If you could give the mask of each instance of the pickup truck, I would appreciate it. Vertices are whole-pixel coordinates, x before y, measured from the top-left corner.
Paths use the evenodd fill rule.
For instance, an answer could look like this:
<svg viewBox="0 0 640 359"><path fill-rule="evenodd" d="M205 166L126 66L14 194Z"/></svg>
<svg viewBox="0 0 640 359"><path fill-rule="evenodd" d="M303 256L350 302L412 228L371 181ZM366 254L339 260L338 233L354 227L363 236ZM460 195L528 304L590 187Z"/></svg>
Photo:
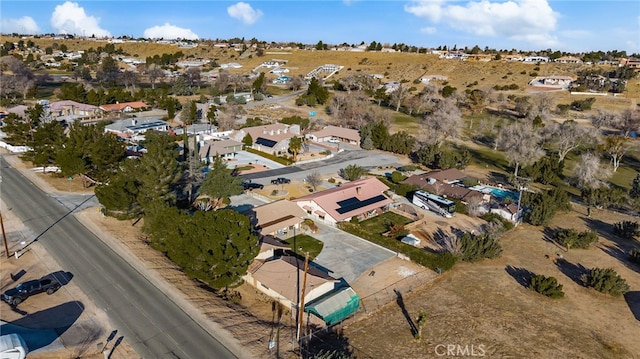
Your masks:
<svg viewBox="0 0 640 359"><path fill-rule="evenodd" d="M244 182L243 181L242 186L245 191L249 190L250 191L254 189L263 189L264 187L264 185L258 183L248 182Z"/></svg>
<svg viewBox="0 0 640 359"><path fill-rule="evenodd" d="M49 275L36 280L27 281L19 284L14 288L7 290L2 295L2 299L10 305L16 306L29 297L39 293L45 292L49 295L54 293L61 287L61 283L54 277Z"/></svg>
<svg viewBox="0 0 640 359"><path fill-rule="evenodd" d="M287 184L291 182L291 180L287 178L281 177L274 179L270 182L273 184Z"/></svg>

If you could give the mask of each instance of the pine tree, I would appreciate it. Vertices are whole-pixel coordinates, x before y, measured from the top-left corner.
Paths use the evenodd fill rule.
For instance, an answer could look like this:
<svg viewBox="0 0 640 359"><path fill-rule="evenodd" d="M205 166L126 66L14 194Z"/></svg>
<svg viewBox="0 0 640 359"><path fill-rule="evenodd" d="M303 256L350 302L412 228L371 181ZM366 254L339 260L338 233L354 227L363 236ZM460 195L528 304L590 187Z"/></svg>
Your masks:
<svg viewBox="0 0 640 359"><path fill-rule="evenodd" d="M218 208L223 202L225 198L242 193L242 178L232 175L233 171L229 169L223 159L218 155L214 160L210 167L211 167L200 188L200 194L203 195L208 196L213 209Z"/></svg>

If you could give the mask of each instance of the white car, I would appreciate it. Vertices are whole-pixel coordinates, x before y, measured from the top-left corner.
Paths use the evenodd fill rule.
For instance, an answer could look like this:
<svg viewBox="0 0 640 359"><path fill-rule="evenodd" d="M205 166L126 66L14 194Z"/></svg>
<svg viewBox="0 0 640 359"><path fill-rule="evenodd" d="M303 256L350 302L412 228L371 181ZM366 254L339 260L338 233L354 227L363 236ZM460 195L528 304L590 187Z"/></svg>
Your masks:
<svg viewBox="0 0 640 359"><path fill-rule="evenodd" d="M327 142L332 143L340 143L340 140L336 138L329 138L327 141Z"/></svg>

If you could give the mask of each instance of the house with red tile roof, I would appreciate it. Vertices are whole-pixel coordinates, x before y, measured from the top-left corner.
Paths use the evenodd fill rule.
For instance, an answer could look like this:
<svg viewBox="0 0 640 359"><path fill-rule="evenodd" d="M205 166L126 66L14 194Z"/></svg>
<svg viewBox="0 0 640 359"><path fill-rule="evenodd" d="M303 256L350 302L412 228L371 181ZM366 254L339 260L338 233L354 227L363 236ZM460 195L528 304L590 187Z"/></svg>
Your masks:
<svg viewBox="0 0 640 359"><path fill-rule="evenodd" d="M332 139L336 139L342 142L346 142L353 145L358 146L360 145L360 135L358 130L335 126L327 126L321 130L309 133L306 137L314 141L319 142L328 142Z"/></svg>
<svg viewBox="0 0 640 359"><path fill-rule="evenodd" d="M110 104L105 104L100 106L101 109L107 112L131 112L143 110L150 108L150 106L145 103L141 101L137 101L135 102L130 102Z"/></svg>
<svg viewBox="0 0 640 359"><path fill-rule="evenodd" d="M372 177L345 183L338 187L310 194L306 196L291 200L302 208L310 217L318 219L330 224L349 220L353 217L364 219L386 212L393 200L386 196L384 192L390 188L377 179Z"/></svg>

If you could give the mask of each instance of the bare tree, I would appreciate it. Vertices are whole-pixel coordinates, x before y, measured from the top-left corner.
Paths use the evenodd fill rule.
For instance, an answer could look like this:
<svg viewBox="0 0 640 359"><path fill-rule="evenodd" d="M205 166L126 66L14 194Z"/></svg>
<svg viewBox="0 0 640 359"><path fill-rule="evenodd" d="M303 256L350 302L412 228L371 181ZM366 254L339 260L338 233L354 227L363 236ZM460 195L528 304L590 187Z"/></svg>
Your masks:
<svg viewBox="0 0 640 359"><path fill-rule="evenodd" d="M392 93L391 91L391 101L396 107L396 112L398 112L402 104L409 94L408 88L405 84L401 83Z"/></svg>
<svg viewBox="0 0 640 359"><path fill-rule="evenodd" d="M139 81L139 77L137 73L132 71L127 70L120 74L120 79L123 84L124 84L126 89L129 90L129 86L131 86L134 91L135 89L135 85L140 82Z"/></svg>
<svg viewBox="0 0 640 359"><path fill-rule="evenodd" d="M531 124L514 123L501 129L499 137L500 138L498 146L504 151L505 155L514 166L514 176L517 177L520 166L525 166L533 163L544 155L544 151L541 146L541 135L533 129Z"/></svg>
<svg viewBox="0 0 640 359"><path fill-rule="evenodd" d="M636 133L640 128L640 111L637 110L625 109L617 115L615 119L612 123L613 127L621 131L625 137L629 137L630 133L635 131Z"/></svg>
<svg viewBox="0 0 640 359"><path fill-rule="evenodd" d="M470 216L478 217L482 215L482 210L483 198L480 196L472 196L466 200L467 209Z"/></svg>
<svg viewBox="0 0 640 359"><path fill-rule="evenodd" d="M560 124L553 124L544 128L550 135L551 142L558 151L559 157L559 162L563 161L568 153L582 146L593 142L596 137L596 133L592 129L579 125L576 121L568 120Z"/></svg>
<svg viewBox="0 0 640 359"><path fill-rule="evenodd" d="M219 93L224 93L227 89L231 80L230 79L230 74L226 71L220 71L216 80L214 84Z"/></svg>
<svg viewBox="0 0 640 359"><path fill-rule="evenodd" d="M446 99L439 102L434 109L433 113L424 117L420 122L422 132L426 142L433 145L440 146L447 138L456 138L459 134L460 129L462 125L462 120L460 111L453 100Z"/></svg>
<svg viewBox="0 0 640 359"><path fill-rule="evenodd" d="M545 93L540 93L542 94L537 94L531 97L531 106L528 112L527 117L532 120L538 117L543 121L548 120L552 112L553 106L553 98Z"/></svg>
<svg viewBox="0 0 640 359"><path fill-rule="evenodd" d="M289 84L289 89L291 89L293 91L297 91L301 89L304 85L305 84L304 79L300 76L296 76L292 78Z"/></svg>
<svg viewBox="0 0 640 359"><path fill-rule="evenodd" d="M199 86L201 81L201 69L198 67L190 67L185 70L185 71L184 75L188 86L190 87Z"/></svg>
<svg viewBox="0 0 640 359"><path fill-rule="evenodd" d="M21 93L24 99L26 99L27 95L36 83L36 79L35 76L29 68L24 65L24 63L15 57L11 56L5 56L0 59L0 72L2 72L1 85L0 90L5 97L7 97L13 93ZM8 69L8 73L4 72Z"/></svg>
<svg viewBox="0 0 640 359"><path fill-rule="evenodd" d="M585 153L580 156L580 160L576 165L573 171L578 187L584 189L595 189L604 186L604 180L610 176L611 172L607 169L602 167L601 164L600 158L594 154L589 152L590 153Z"/></svg>
<svg viewBox="0 0 640 359"><path fill-rule="evenodd" d="M353 128L359 128L366 124L368 119L370 118L369 113L372 106L371 105L367 96L359 91L350 94L342 93L338 93L333 97L329 106L329 111L333 117L340 120L342 125Z"/></svg>
<svg viewBox="0 0 640 359"><path fill-rule="evenodd" d="M306 182L310 184L315 192L316 191L318 186L322 183L322 178L319 172L315 171L310 173L310 174L306 176Z"/></svg>
<svg viewBox="0 0 640 359"><path fill-rule="evenodd" d="M158 79L163 79L165 75L164 71L162 69L159 65L155 64L151 64L147 69L146 74L148 78L151 85L152 89L155 89L155 84Z"/></svg>
<svg viewBox="0 0 640 359"><path fill-rule="evenodd" d="M605 139L605 143L601 145L601 149L610 156L613 169L613 172L616 172L620 165L622 159L629 149L628 146L628 138L621 136L616 135L612 136L607 136Z"/></svg>
<svg viewBox="0 0 640 359"><path fill-rule="evenodd" d="M236 120L236 118L232 115L226 112L219 111L216 119L217 121L219 130L224 131L231 130L235 128Z"/></svg>
<svg viewBox="0 0 640 359"><path fill-rule="evenodd" d="M595 113L591 115L591 122L593 126L597 129L610 126L615 120L615 115L607 110L597 109Z"/></svg>

